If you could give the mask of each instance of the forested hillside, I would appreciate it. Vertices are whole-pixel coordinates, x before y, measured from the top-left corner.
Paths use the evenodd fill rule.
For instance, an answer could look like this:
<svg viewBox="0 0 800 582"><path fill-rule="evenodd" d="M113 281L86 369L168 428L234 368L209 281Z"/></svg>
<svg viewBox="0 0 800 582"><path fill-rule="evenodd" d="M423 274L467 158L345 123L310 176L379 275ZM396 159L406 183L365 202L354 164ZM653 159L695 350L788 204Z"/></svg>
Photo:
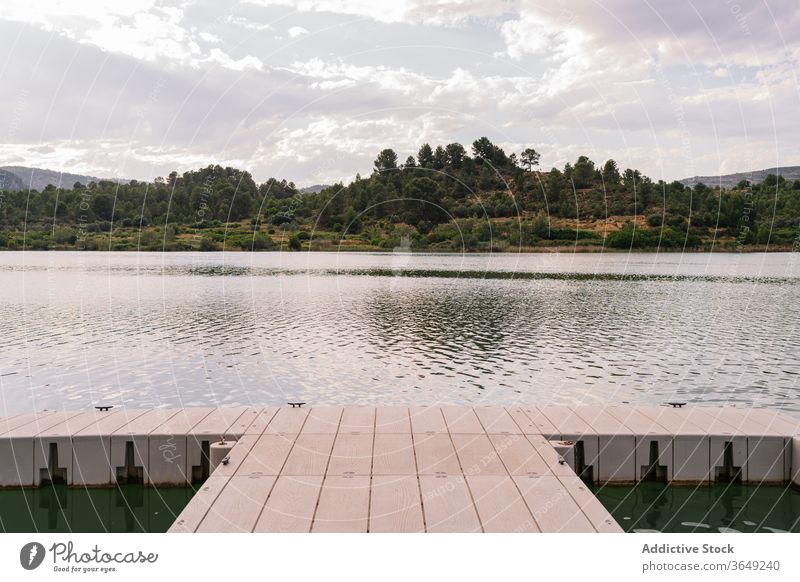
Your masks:
<svg viewBox="0 0 800 582"><path fill-rule="evenodd" d="M774 249L793 247L800 222L800 182L770 175L759 186L743 182L728 190L712 189L700 183L690 189L679 182L654 181L633 169L621 169L613 159L597 164L584 155L562 168L540 169L538 153L532 149L509 154L483 136L468 149L459 144L421 145L417 156L401 161L391 148L378 153L372 174L316 192L300 192L291 181L272 179L258 185L247 171L216 166L157 179L152 183L132 181L128 184L100 181L63 190L50 185L39 191L1 191L0 196L0 248L150 250L198 250L339 249L390 250L398 246L421 250L531 250L548 247L667 249L740 249L769 244Z"/></svg>

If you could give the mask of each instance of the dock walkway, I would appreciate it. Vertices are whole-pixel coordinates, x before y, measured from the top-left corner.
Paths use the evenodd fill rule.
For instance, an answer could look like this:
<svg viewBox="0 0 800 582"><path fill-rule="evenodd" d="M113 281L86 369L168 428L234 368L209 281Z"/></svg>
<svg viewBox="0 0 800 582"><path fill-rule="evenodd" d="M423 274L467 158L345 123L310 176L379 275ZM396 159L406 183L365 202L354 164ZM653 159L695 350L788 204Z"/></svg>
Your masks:
<svg viewBox="0 0 800 582"><path fill-rule="evenodd" d="M764 483L785 483L798 478L800 458L800 421L770 410L728 408L608 407L350 407L197 408L142 410L114 409L107 412L45 412L0 419L0 486L34 486L58 481L74 486L107 486L124 481L160 485L203 484L169 531L176 532L618 532L622 530L591 492L586 483L632 483L647 478L673 483L730 480ZM209 445L221 437L234 442L226 464L209 466Z"/></svg>

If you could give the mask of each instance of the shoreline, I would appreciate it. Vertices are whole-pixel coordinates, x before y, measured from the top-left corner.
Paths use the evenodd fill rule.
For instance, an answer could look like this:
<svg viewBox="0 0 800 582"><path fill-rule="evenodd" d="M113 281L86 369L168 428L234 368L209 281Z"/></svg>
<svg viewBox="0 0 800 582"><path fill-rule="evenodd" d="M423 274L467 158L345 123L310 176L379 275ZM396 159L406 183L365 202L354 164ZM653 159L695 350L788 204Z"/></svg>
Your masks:
<svg viewBox="0 0 800 582"><path fill-rule="evenodd" d="M244 249L235 246L211 250L189 249L145 249L127 248L85 249L64 247L48 249L20 248L2 248L0 252L19 253L55 253L68 252L91 253L160 253L169 254L192 253L208 254L231 253L256 253L260 254L277 253L364 253L368 254L433 255L526 254L565 254L569 253L592 254L751 254L778 253L794 253L800 250L790 245L749 245L738 248L727 248L721 245L713 248L672 249L668 248L632 248L626 249L598 246L560 246L522 247L511 249L465 249L459 250L437 249L423 249L396 251L367 246L341 245L327 248L304 248L297 250L286 248L256 249Z"/></svg>

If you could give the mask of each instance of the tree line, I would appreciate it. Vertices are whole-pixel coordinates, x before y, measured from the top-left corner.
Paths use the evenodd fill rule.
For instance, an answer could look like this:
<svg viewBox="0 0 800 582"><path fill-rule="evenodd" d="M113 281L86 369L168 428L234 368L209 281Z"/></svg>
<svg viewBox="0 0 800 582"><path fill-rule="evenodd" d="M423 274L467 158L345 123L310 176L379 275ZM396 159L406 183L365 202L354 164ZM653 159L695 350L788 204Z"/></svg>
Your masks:
<svg viewBox="0 0 800 582"><path fill-rule="evenodd" d="M634 169L621 169L613 159L597 164L585 155L561 168L541 169L539 152L530 147L510 154L484 136L472 143L469 151L461 144L421 145L416 156L408 156L402 163L394 150L387 148L377 154L371 175L326 187L317 193L303 193L290 181L272 178L258 184L247 171L215 165L146 182L133 180L126 184L101 181L66 189L49 186L40 191L3 191L0 200L0 248L90 248L82 243L120 235L139 233L138 245L143 233L165 248L189 248L181 240L205 241L208 237L190 237L206 230L215 234L205 246L208 250L227 244L226 233L240 237L236 244L242 248L271 248L283 237L296 249L320 237L357 239L375 248L391 248L402 235L421 248L457 248L482 249L509 246L535 246L575 241L621 248L698 248L710 240L727 237L741 244L794 244L800 218L800 183L773 174L760 184L741 183L730 189L653 180ZM628 222L608 232L581 228L581 224L600 223L609 217L624 217Z"/></svg>

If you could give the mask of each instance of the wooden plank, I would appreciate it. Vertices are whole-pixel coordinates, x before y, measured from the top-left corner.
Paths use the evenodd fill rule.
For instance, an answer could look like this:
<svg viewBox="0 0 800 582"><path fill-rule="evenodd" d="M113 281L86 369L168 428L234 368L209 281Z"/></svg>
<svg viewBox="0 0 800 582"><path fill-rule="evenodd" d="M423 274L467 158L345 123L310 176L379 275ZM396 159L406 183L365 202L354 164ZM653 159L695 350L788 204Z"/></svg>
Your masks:
<svg viewBox="0 0 800 582"><path fill-rule="evenodd" d="M442 476L420 475L419 479L421 491L423 508L427 532L455 533L468 532L481 532L482 528L466 483L462 476Z"/></svg>
<svg viewBox="0 0 800 582"><path fill-rule="evenodd" d="M490 476L479 475L466 477L484 531L488 533L505 533L538 532L540 531L512 479L508 476Z"/></svg>
<svg viewBox="0 0 800 582"><path fill-rule="evenodd" d="M134 420L149 411L142 409L123 409L118 414L99 416L97 420L78 431L73 434L74 437L108 437L113 433Z"/></svg>
<svg viewBox="0 0 800 582"><path fill-rule="evenodd" d="M134 418L127 424L114 431L113 436L144 436L148 435L157 428L176 415L180 413L183 409L175 408L160 408L147 411L146 413Z"/></svg>
<svg viewBox="0 0 800 582"><path fill-rule="evenodd" d="M514 421L505 409L501 407L477 407L474 409L487 434L520 434L521 430Z"/></svg>
<svg viewBox="0 0 800 582"><path fill-rule="evenodd" d="M586 421L596 434L601 435L633 435L632 431L602 407L592 406L576 406L572 408L579 417Z"/></svg>
<svg viewBox="0 0 800 582"><path fill-rule="evenodd" d="M749 415L766 426L784 433L788 437L797 435L800 436L800 419L792 417L778 410L756 409L750 409Z"/></svg>
<svg viewBox="0 0 800 582"><path fill-rule="evenodd" d="M412 429L412 432L416 434L439 433L447 433L447 427L440 408L436 407L411 407L409 411Z"/></svg>
<svg viewBox="0 0 800 582"><path fill-rule="evenodd" d="M308 416L302 429L303 434L336 434L338 430L339 424L343 409L340 407L314 407L309 411Z"/></svg>
<svg viewBox="0 0 800 582"><path fill-rule="evenodd" d="M598 533L624 533L623 529L615 520L593 493L586 486L580 478L572 472L569 474L559 475L558 479L569 492L573 499Z"/></svg>
<svg viewBox="0 0 800 582"><path fill-rule="evenodd" d="M402 407L378 407L376 410L376 422L375 431L379 434L394 434L398 433L407 434L411 434L411 427L408 408Z"/></svg>
<svg viewBox="0 0 800 582"><path fill-rule="evenodd" d="M9 430L3 435L4 439L27 438L31 438L54 426L58 425L70 418L82 413L79 411L59 411L51 414L42 415L35 418L30 422L21 424Z"/></svg>
<svg viewBox="0 0 800 582"><path fill-rule="evenodd" d="M371 475L374 434L361 434L339 433L336 438L327 471L327 475Z"/></svg>
<svg viewBox="0 0 800 582"><path fill-rule="evenodd" d="M196 532L234 532L247 533L252 531L262 510L276 479L274 476L235 476L230 478L225 486L210 508L198 527Z"/></svg>
<svg viewBox="0 0 800 582"><path fill-rule="evenodd" d="M294 533L300 532L305 533L310 532L314 513L316 508L323 480L322 476L284 476L278 478L258 520L253 532Z"/></svg>
<svg viewBox="0 0 800 582"><path fill-rule="evenodd" d="M475 413L473 409L469 407L447 406L441 408L448 429L451 434L484 434L484 429Z"/></svg>
<svg viewBox="0 0 800 582"><path fill-rule="evenodd" d="M375 434L372 469L372 475L415 475L417 471L413 444L411 434Z"/></svg>
<svg viewBox="0 0 800 582"><path fill-rule="evenodd" d="M244 412L231 423L226 430L225 434L237 439L248 432L252 423L258 420L261 409L249 407L244 410Z"/></svg>
<svg viewBox="0 0 800 582"><path fill-rule="evenodd" d="M748 436L779 436L781 437L792 436L784 431L780 430L780 426L775 426L777 423L767 421L765 417L760 414L758 409L744 409L728 408L724 410L724 416L718 416L721 420L735 428L738 432L746 434Z"/></svg>
<svg viewBox="0 0 800 582"><path fill-rule="evenodd" d="M237 475L241 476L256 475L279 475L297 438L297 434L289 435L263 434L258 439L238 468Z"/></svg>
<svg viewBox="0 0 800 582"><path fill-rule="evenodd" d="M493 434L488 436L509 474L514 475L540 475L548 473L548 466L530 442L522 435L499 435Z"/></svg>
<svg viewBox="0 0 800 582"><path fill-rule="evenodd" d="M214 437L209 439L217 442L219 436L223 436L235 438L240 431L243 433L246 428L239 425L239 420L243 415L248 416L249 407L239 406L241 407L223 408L216 408L210 414L206 416L189 431L188 435L192 435L199 439L202 437ZM249 422L245 421L247 425L254 420L254 414L249 420Z"/></svg>
<svg viewBox="0 0 800 582"><path fill-rule="evenodd" d="M415 475L377 475L372 477L369 528L369 532L406 533L420 533L425 531L418 480Z"/></svg>
<svg viewBox="0 0 800 582"><path fill-rule="evenodd" d="M547 406L540 409L542 413L556 429L561 436L561 438L574 437L581 435L594 435L595 433L588 423L575 413L571 408L564 406Z"/></svg>
<svg viewBox="0 0 800 582"><path fill-rule="evenodd" d="M779 410L757 409L748 409L748 416L759 422L768 428L777 430L785 434L787 437L800 436L800 419L787 415Z"/></svg>
<svg viewBox="0 0 800 582"><path fill-rule="evenodd" d="M193 497L170 528L168 533L192 533L196 531L201 522L216 499L227 483L229 478L221 476L211 475Z"/></svg>
<svg viewBox="0 0 800 582"><path fill-rule="evenodd" d="M370 484L370 476L327 476L324 481L320 495L319 503L312 526L312 532L341 532L364 533L368 532L369 514Z"/></svg>
<svg viewBox="0 0 800 582"><path fill-rule="evenodd" d="M42 420L42 419L48 415L54 414L55 411L44 411L40 412L19 415L12 417L8 417L0 420L0 436L4 435L9 432L19 427Z"/></svg>
<svg viewBox="0 0 800 582"><path fill-rule="evenodd" d="M216 475L231 476L235 475L243 463L249 456L253 447L261 437L259 435L249 434L244 434L234 444L228 455L229 460L227 464L222 464L217 467L213 473Z"/></svg>
<svg viewBox="0 0 800 582"><path fill-rule="evenodd" d="M376 409L373 407L353 406L355 407L345 407L341 419L339 427L339 433L364 434L373 434L375 430L376 413Z"/></svg>
<svg viewBox="0 0 800 582"><path fill-rule="evenodd" d="M151 429L148 434L155 436L181 436L185 437L194 427L216 409L209 407L194 407L190 408L179 409L174 415L169 417L159 425Z"/></svg>
<svg viewBox="0 0 800 582"><path fill-rule="evenodd" d="M113 411L101 412L97 410L91 410L74 415L65 417L63 421L55 425L42 429L36 436L41 438L64 437L71 437L85 428L89 427L97 423L100 419L112 417L118 415L120 411Z"/></svg>
<svg viewBox="0 0 800 582"><path fill-rule="evenodd" d="M721 408L707 408L694 407L681 409L682 412L690 422L702 427L707 435L712 436L730 436L742 434L734 425L736 421L729 417L725 410Z"/></svg>
<svg viewBox="0 0 800 582"><path fill-rule="evenodd" d="M499 457L487 435L483 434L476 435L460 434L452 434L452 440L464 474L469 475L497 475L502 476L509 474Z"/></svg>
<svg viewBox="0 0 800 582"><path fill-rule="evenodd" d="M414 439L414 447L417 464L418 475L433 475L437 473L444 473L450 475L461 475L461 469L454 449L448 434L415 434Z"/></svg>
<svg viewBox="0 0 800 582"><path fill-rule="evenodd" d="M666 429L671 436L684 435L705 435L706 433L703 427L695 424L688 420L685 409L677 409L669 407L645 406L638 406L636 411L653 420Z"/></svg>
<svg viewBox="0 0 800 582"><path fill-rule="evenodd" d="M576 533L596 531L569 493L566 487L553 475L541 475L530 477L516 476L512 478L517 485L540 530L545 533L571 532Z"/></svg>
<svg viewBox="0 0 800 582"><path fill-rule="evenodd" d="M283 475L324 475L332 451L335 435L321 434L301 434L297 438L282 471Z"/></svg>
<svg viewBox="0 0 800 582"><path fill-rule="evenodd" d="M263 434L295 434L300 433L303 425L309 413L309 409L299 408L280 408L265 430Z"/></svg>
<svg viewBox="0 0 800 582"><path fill-rule="evenodd" d="M669 431L661 425L655 420L646 415L636 407L612 405L606 407L606 411L615 418L626 426L630 430L637 435L668 435Z"/></svg>
<svg viewBox="0 0 800 582"><path fill-rule="evenodd" d="M524 434L544 434L548 439L561 434L556 428L544 415L538 408L530 406L525 406L521 407L510 407L506 409L509 414L514 420Z"/></svg>
<svg viewBox="0 0 800 582"><path fill-rule="evenodd" d="M539 455L544 461L547 466L549 472L558 475L570 475L574 474L573 470L566 464L559 463L560 456L547 439L541 435L526 435L526 438L536 450Z"/></svg>
<svg viewBox="0 0 800 582"><path fill-rule="evenodd" d="M257 411L257 413L251 424L247 427L245 434L259 435L263 434L266 428L279 409L278 407L267 407Z"/></svg>

